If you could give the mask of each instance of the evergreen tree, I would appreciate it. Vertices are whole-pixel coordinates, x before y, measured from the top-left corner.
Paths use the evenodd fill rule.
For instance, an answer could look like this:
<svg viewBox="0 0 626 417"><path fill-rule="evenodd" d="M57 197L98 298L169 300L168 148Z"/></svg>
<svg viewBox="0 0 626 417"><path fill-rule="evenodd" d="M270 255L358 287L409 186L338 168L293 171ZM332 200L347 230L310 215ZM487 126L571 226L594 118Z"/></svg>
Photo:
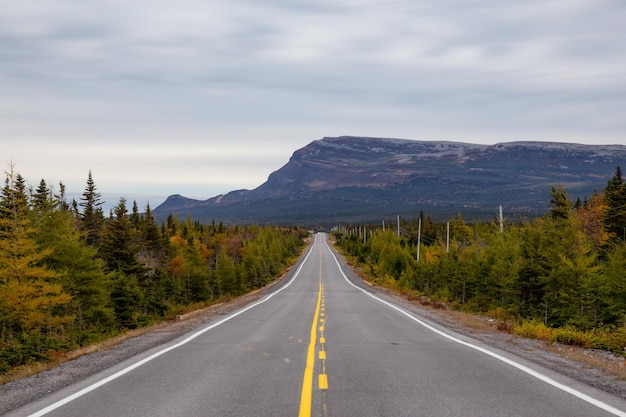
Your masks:
<svg viewBox="0 0 626 417"><path fill-rule="evenodd" d="M572 203L565 189L558 187L551 186L551 197L549 207L550 208L549 215L552 219L567 219L572 211L573 207Z"/></svg>
<svg viewBox="0 0 626 417"><path fill-rule="evenodd" d="M595 322L599 325L606 324L611 325L624 326L625 322L626 306L626 286L624 280L624 271L626 271L626 245L615 245L608 255L606 263L602 267L601 273L597 274L597 278L592 288L595 296L594 303L591 307Z"/></svg>
<svg viewBox="0 0 626 417"><path fill-rule="evenodd" d="M241 294L241 287L238 281L237 272L232 260L226 253L225 251L222 251L219 256L215 271L216 281L219 287L221 294L226 294L234 296Z"/></svg>
<svg viewBox="0 0 626 417"><path fill-rule="evenodd" d="M472 239L472 231L470 227L466 225L463 218L461 214L459 213L456 218L451 219L450 224L450 232L452 239L456 240L461 248L467 246L471 243Z"/></svg>
<svg viewBox="0 0 626 417"><path fill-rule="evenodd" d="M77 336L78 343L82 345L92 339L100 337L103 331L111 330L114 326L114 316L110 306L110 278L105 272L105 263L97 255L97 249L87 245L82 237L82 233L75 227L75 221L68 210L52 209L58 202L51 199L43 206L50 207L39 215L36 238L37 244L50 253L44 258L45 264L51 269L64 272L60 279L64 292L72 296L72 300L65 308L72 317L71 325Z"/></svg>
<svg viewBox="0 0 626 417"><path fill-rule="evenodd" d="M136 230L139 230L140 222L140 217L137 204L135 200L133 202L132 211L130 216L130 220L133 226Z"/></svg>
<svg viewBox="0 0 626 417"><path fill-rule="evenodd" d="M111 293L111 299L118 324L123 328L132 329L136 328L142 324L141 319L141 315L143 308L143 295L141 289L138 284L135 276L127 276L121 273L117 273Z"/></svg>
<svg viewBox="0 0 626 417"><path fill-rule="evenodd" d="M140 218L138 235L140 250L138 254L138 259L142 265L146 268L148 275L155 275L160 268L164 267L167 261L166 256L165 244L161 235L161 231L154 218L149 205L146 206L145 212Z"/></svg>
<svg viewBox="0 0 626 417"><path fill-rule="evenodd" d="M52 209L57 205L56 201L50 199L50 195L51 193L44 179L41 179L38 187L35 191L32 197L32 203L33 209L35 214L38 214L52 211Z"/></svg>
<svg viewBox="0 0 626 417"><path fill-rule="evenodd" d="M70 209L70 205L67 202L65 198L66 190L66 188L63 182L59 182L59 194L55 195L55 197L59 203L60 209L64 211L68 211Z"/></svg>
<svg viewBox="0 0 626 417"><path fill-rule="evenodd" d="M81 215L82 225L82 229L86 234L86 242L90 245L98 245L100 241L104 224L104 215L101 206L105 202L101 201L101 194L98 193L90 169L88 176L86 187L79 204L84 209Z"/></svg>
<svg viewBox="0 0 626 417"><path fill-rule="evenodd" d="M126 275L137 276L142 275L144 271L138 260L137 256L139 251L136 238L136 232L127 215L126 200L121 198L118 205L114 209L115 216L107 222L99 249L100 254L107 264L108 268L112 271L120 272Z"/></svg>
<svg viewBox="0 0 626 417"><path fill-rule="evenodd" d="M485 290L493 305L514 313L518 314L522 311L521 300L521 290L518 285L519 281L519 275L522 267L521 244L518 230L507 228L506 232L492 235L486 250L486 260L490 267L486 277L487 281Z"/></svg>
<svg viewBox="0 0 626 417"><path fill-rule="evenodd" d="M145 210L140 226L144 243L153 253L161 253L163 249L163 240L160 229L152 212L149 204L147 204Z"/></svg>
<svg viewBox="0 0 626 417"><path fill-rule="evenodd" d="M608 182L604 192L605 196L605 211L604 226L613 241L626 241L626 184L623 179L621 167L618 166L614 175Z"/></svg>
<svg viewBox="0 0 626 417"><path fill-rule="evenodd" d="M126 328L135 328L143 323L144 295L141 283L146 278L144 269L138 259L139 247L137 243L137 232L130 221L126 206L126 200L122 197L113 210L115 215L107 222L99 248L99 253L106 263L108 269L114 273L113 287L111 293L111 300L118 324Z"/></svg>
<svg viewBox="0 0 626 417"><path fill-rule="evenodd" d="M24 179L19 174L15 174L12 166L7 175L0 202L0 321L2 326L0 339L3 344L12 340L26 341L32 336L45 335L54 336L68 319L55 313L57 307L70 303L71 297L63 292L59 274L45 267L40 263L50 252L40 250L33 238L34 230L28 209L28 204Z"/></svg>

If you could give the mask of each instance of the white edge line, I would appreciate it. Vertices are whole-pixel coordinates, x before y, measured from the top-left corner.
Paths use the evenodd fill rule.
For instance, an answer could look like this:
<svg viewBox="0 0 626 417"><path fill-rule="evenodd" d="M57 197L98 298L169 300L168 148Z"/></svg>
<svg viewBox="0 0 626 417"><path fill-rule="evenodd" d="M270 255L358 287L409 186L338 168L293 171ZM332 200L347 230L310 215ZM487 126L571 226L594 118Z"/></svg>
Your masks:
<svg viewBox="0 0 626 417"><path fill-rule="evenodd" d="M522 371L544 382L570 394L582 400L617 416L626 417L626 412L620 410L586 394L562 384L547 376L526 366L512 360L489 350L462 340L444 332L430 325L395 305L388 302L380 298L366 290L355 285L345 274L337 258L329 246L330 252L334 259L342 275L348 284L383 304L393 309L421 325L431 331L454 342L478 351L494 358Z"/></svg>
<svg viewBox="0 0 626 417"><path fill-rule="evenodd" d="M116 373L93 384L46 407L30 415L29 417L37 417L45 415L81 397L145 364L170 351L182 346L188 343L201 335L259 305L269 300L274 296L290 286L297 277L312 251L313 245L288 283L264 298L202 329L179 342L155 353L121 370Z"/></svg>

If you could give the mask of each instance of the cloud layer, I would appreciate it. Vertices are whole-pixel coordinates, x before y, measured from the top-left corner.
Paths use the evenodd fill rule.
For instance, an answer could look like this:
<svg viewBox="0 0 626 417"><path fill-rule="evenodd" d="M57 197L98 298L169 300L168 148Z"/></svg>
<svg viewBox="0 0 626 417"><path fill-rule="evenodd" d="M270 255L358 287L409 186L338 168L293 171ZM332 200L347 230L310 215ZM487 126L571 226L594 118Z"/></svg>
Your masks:
<svg viewBox="0 0 626 417"><path fill-rule="evenodd" d="M346 134L424 139L442 139L488 143L513 140L552 140L591 143L626 143L626 48L626 6L617 0L531 0L527 1L483 0L402 1L348 0L342 2L297 0L165 1L33 1L5 4L0 14L0 137L5 160L13 159L26 176L59 176L67 182L78 176L82 184L90 167L112 190L124 192L131 183L170 194L178 184L183 192L194 189L199 196L259 185L271 171L279 168L296 149L319 137Z"/></svg>

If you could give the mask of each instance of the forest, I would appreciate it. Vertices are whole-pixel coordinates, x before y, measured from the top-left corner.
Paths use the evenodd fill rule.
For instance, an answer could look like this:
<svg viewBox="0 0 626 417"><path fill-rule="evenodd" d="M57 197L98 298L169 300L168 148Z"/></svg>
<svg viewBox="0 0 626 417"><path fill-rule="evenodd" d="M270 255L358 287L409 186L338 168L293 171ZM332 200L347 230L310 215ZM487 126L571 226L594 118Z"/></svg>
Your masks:
<svg viewBox="0 0 626 417"><path fill-rule="evenodd" d="M67 201L62 182L56 191L43 178L35 189L11 165L0 196L0 375L26 364L49 361L63 352L111 338L125 331L172 319L184 312L235 297L273 281L291 265L302 251L307 231L294 227L211 224L171 217L158 224L148 205L141 213L135 202L129 210L123 197L110 213L103 213L101 198L90 171L80 200ZM460 213L446 223L435 223L422 212L418 219L402 220L399 228L376 225L340 226L334 233L338 245L370 280L428 303L495 317L508 329L529 337L544 332L553 341L612 350L624 354L626 335L626 186L619 166L603 190L573 202L565 189L553 186L547 214L527 221L467 223Z"/></svg>
<svg viewBox="0 0 626 417"><path fill-rule="evenodd" d="M493 222L470 224L459 214L448 222L437 224L422 212L416 220L400 221L400 228L379 225L341 226L335 232L337 243L366 276L378 284L421 298L426 304L439 305L474 313L486 314L501 320L503 327L526 336L547 333L549 340L588 347L607 349L623 354L626 344L626 187L621 170L618 166L605 189L581 200L572 201L566 190L560 187L552 187L547 215L521 222L500 222L498 216Z"/></svg>
<svg viewBox="0 0 626 417"><path fill-rule="evenodd" d="M129 210L123 197L109 214L103 213L101 196L90 172L80 201L66 201L64 184L60 183L57 193L43 178L36 188L28 185L12 164L7 172L0 199L0 375L22 365L49 360L62 352L107 339L124 331L174 318L180 313L231 298L263 286L280 276L301 252L307 232L297 228L265 226L237 226L211 223L206 224L170 217L158 225L148 205L141 214L135 202Z"/></svg>

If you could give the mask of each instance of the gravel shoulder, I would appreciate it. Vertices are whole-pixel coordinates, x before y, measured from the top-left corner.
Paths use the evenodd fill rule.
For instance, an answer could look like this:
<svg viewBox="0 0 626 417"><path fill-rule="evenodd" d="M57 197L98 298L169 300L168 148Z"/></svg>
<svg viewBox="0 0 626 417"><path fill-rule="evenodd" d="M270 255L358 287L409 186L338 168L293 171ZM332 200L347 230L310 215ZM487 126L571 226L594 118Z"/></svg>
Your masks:
<svg viewBox="0 0 626 417"><path fill-rule="evenodd" d="M41 373L4 384L0 386L0 414L5 413L103 370L145 351L173 340L193 330L204 326L223 316L259 299L270 287L282 283L280 279L264 289L228 302L212 306L186 315L173 322L168 322L151 327L141 334L124 340L116 345L78 358ZM607 365L616 369L625 367L623 358L608 352L578 349L564 346L549 345L544 342L522 338L499 331L485 319L485 326L468 326L466 321L460 315L440 310L429 308L380 288L376 288L388 297L395 298L400 305L410 303L411 309L425 318L461 334L469 336L486 344L511 353L556 371L608 393L626 399L626 380L602 370L599 366L590 365L590 361L582 361L571 359L572 355L579 358L591 358L595 363ZM282 280L291 275L287 274Z"/></svg>

